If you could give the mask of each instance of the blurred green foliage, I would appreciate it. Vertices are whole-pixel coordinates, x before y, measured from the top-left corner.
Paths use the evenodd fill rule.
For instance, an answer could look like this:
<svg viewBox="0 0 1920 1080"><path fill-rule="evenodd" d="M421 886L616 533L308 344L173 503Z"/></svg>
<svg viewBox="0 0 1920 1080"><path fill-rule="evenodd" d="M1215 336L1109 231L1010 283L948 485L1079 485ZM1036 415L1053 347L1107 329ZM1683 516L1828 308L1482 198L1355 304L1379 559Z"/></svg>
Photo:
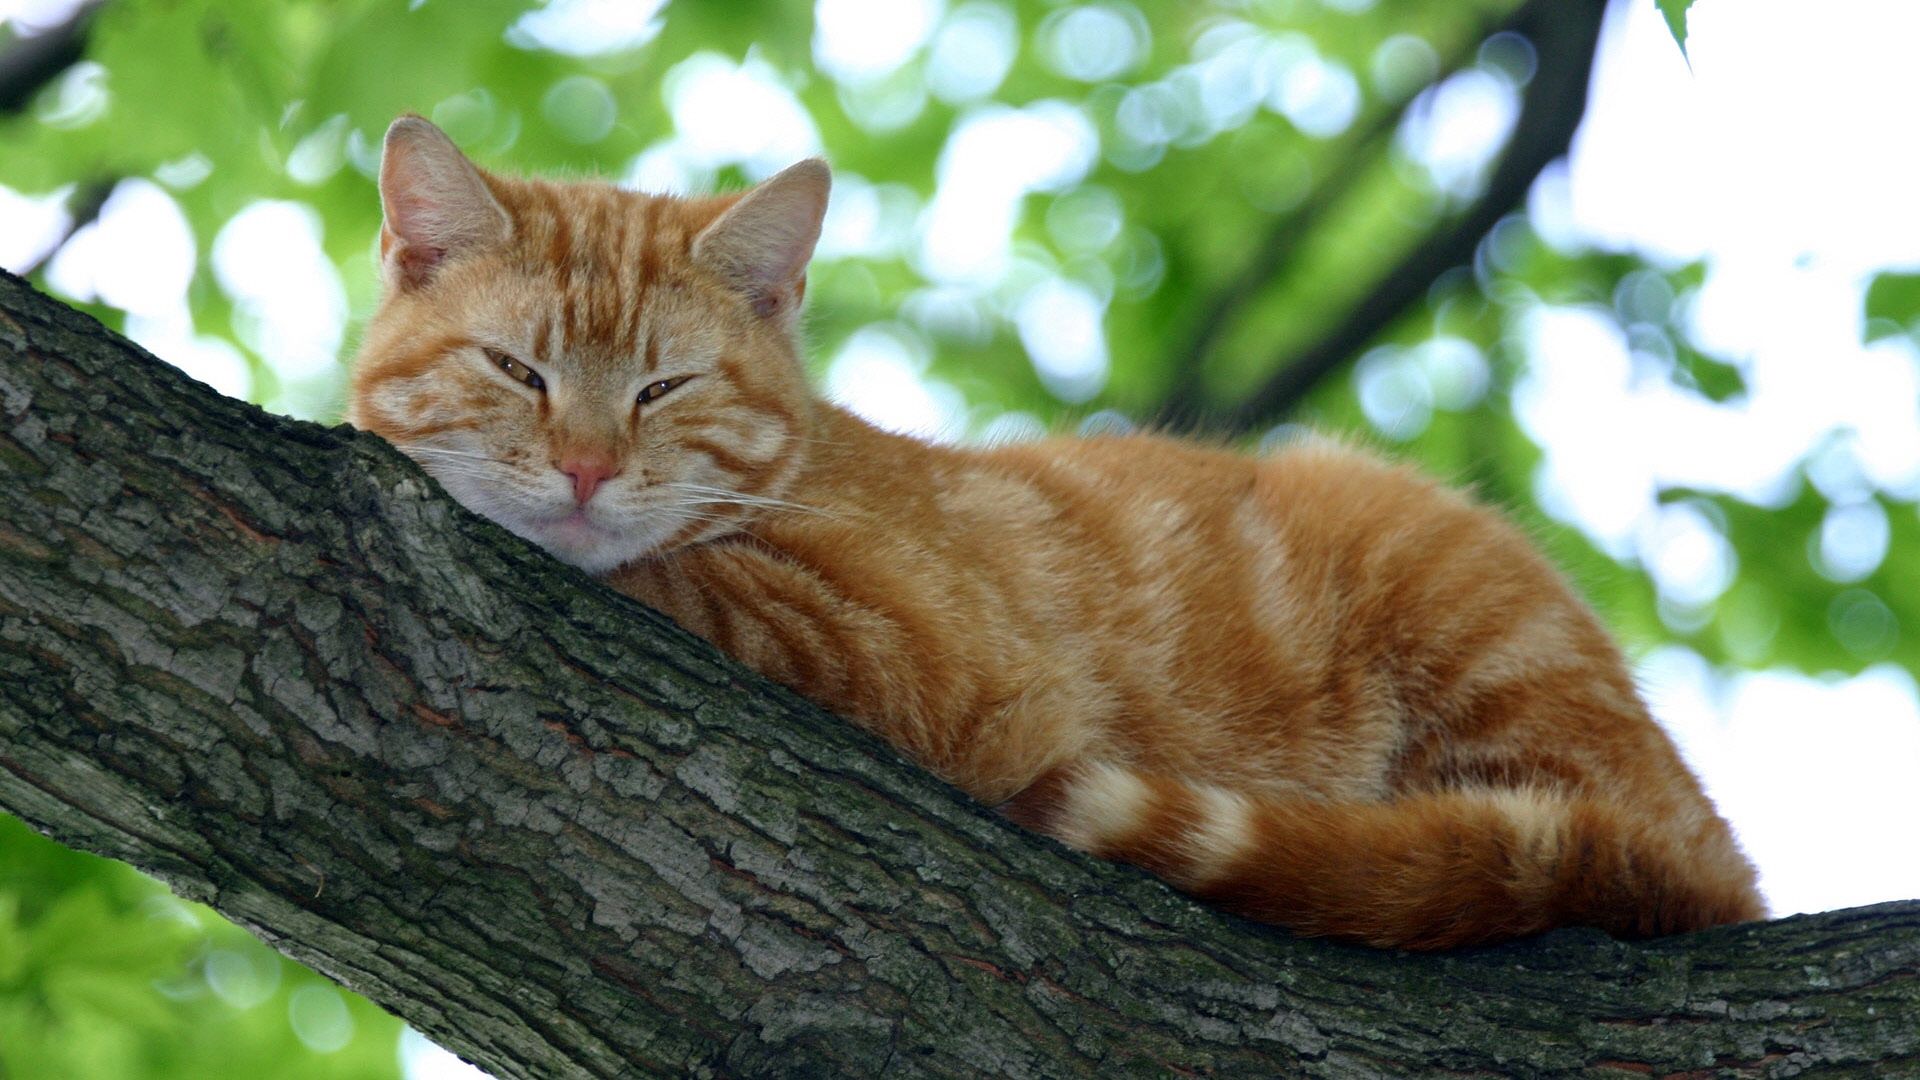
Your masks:
<svg viewBox="0 0 1920 1080"><path fill-rule="evenodd" d="M247 358L255 401L322 420L337 417L344 370L291 371L275 364L259 319L213 269L215 242L241 212L263 200L289 200L311 215L354 322L372 308L378 208L373 180L382 130L402 110L434 118L485 167L629 179L666 160L693 189L741 184L765 169L752 152L694 152L764 118L698 109L683 93L701 71L760 82L799 106L863 229L814 265L808 326L818 373L857 335L880 329L932 380L958 391L969 435L1150 420L1184 400L1182 421L1205 430L1371 297L1381 280L1480 197L1493 156L1447 161L1419 149L1438 85L1467 86L1513 111L1535 74L1536 50L1505 28L1543 0L1225 0L1177 3L962 0L935 8L935 33L883 71L838 70L820 63L814 6L786 0L672 0L634 44L598 53L542 39L521 0L108 0L86 30L85 61L56 75L21 114L0 119L0 184L30 194L148 181L178 208L196 252L185 301L195 332L224 340ZM1408 311L1384 313L1370 349L1243 440L1284 440L1297 422L1386 446L1508 508L1572 575L1633 651L1680 642L1718 664L1849 672L1886 659L1920 671L1920 525L1911 494L1864 487L1845 432L1835 432L1763 506L1721 490L1667 489L1657 498L1704 521L1732 553L1725 585L1708 598L1665 596L1641 557L1574 528L1541 489L1542 440L1515 416L1530 369L1526 324L1544 304L1580 309L1630 343L1635 376L1730 409L1750 392L1745 357L1706 355L1688 333L1687 312L1708 271L1552 239L1517 210ZM396 1023L365 1004L317 1005L320 981L129 870L66 852L0 821L0 1076L332 1076L393 1073ZM995 273L969 278L939 272L918 243L945 195L956 135L987 120L1084 128L1089 157L1048 170L1020 161L1009 258ZM1048 379L1023 337L1022 306L1046 282L1095 298L1107 357L1105 376L1084 387ZM1884 275L1867 292L1864 327L1877 340L1920 330L1920 276ZM1886 524L1884 555L1869 566L1834 564L1820 545L1835 516ZM327 1053L298 1032L299 1004L351 1020L348 1043ZM125 329L126 313L85 294L70 300ZM1686 2L1660 1L1682 46Z"/></svg>
<svg viewBox="0 0 1920 1080"><path fill-rule="evenodd" d="M0 814L0 1077L34 1080L184 1076L211 1078L381 1078L400 1074L395 1046L401 1023L383 1011L276 953L204 906L177 900L161 885L125 865L63 848Z"/></svg>

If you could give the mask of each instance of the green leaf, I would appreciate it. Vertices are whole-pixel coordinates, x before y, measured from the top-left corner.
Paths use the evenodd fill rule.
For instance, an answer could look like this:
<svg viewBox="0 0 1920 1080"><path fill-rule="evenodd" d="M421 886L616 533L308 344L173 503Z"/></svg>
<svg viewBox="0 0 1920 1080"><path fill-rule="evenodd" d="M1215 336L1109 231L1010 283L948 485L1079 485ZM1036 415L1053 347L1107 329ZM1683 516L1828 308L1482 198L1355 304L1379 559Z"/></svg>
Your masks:
<svg viewBox="0 0 1920 1080"><path fill-rule="evenodd" d="M1687 56L1686 40L1688 35L1687 24L1687 13L1695 0L1655 0L1664 16L1671 33L1682 53L1683 57Z"/></svg>
<svg viewBox="0 0 1920 1080"><path fill-rule="evenodd" d="M1878 274L1869 285L1865 300L1866 337L1868 341L1876 340L1913 324L1920 315L1920 274L1889 273Z"/></svg>
<svg viewBox="0 0 1920 1080"><path fill-rule="evenodd" d="M1694 390L1712 402L1723 403L1744 398L1748 391L1745 373L1740 367L1682 346L1676 352L1674 372L1675 382Z"/></svg>

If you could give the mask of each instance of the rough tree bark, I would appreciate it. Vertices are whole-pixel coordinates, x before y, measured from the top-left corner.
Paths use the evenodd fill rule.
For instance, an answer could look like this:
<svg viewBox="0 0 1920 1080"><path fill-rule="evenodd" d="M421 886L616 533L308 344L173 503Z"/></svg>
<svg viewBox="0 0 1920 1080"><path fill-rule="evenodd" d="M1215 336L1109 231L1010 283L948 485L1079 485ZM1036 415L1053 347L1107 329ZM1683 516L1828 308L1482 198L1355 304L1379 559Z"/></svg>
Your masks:
<svg viewBox="0 0 1920 1080"><path fill-rule="evenodd" d="M1920 904L1892 904L1628 946L1585 931L1469 954L1415 957L1312 943L1211 913L1128 868L1096 863L1008 825L837 720L745 672L667 622L460 510L404 459L373 438L273 417L207 390L10 276L0 287L0 804L66 843L135 862L502 1076L1003 1075L1913 1075L1920 1065Z"/></svg>

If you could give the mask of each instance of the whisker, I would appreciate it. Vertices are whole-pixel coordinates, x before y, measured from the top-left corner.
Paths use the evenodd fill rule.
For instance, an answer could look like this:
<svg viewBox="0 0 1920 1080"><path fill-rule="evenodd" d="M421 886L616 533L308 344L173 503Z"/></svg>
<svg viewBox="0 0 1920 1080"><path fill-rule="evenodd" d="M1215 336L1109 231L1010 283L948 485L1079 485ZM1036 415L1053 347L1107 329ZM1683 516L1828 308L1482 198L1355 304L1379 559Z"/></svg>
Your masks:
<svg viewBox="0 0 1920 1080"><path fill-rule="evenodd" d="M502 460L491 455L416 444L396 444L403 452L415 455L420 454L437 455L445 457L473 459L490 462L498 463Z"/></svg>
<svg viewBox="0 0 1920 1080"><path fill-rule="evenodd" d="M704 502L727 503L736 505L835 516L830 512L821 508L775 498L694 483L669 481L656 484L651 487L709 497L695 501Z"/></svg>
<svg viewBox="0 0 1920 1080"><path fill-rule="evenodd" d="M501 478L498 470L486 469L474 464L464 462L435 460L431 463L430 474L437 476L457 476L483 478L496 481ZM422 462L423 467L428 463Z"/></svg>
<svg viewBox="0 0 1920 1080"><path fill-rule="evenodd" d="M823 509L776 502L771 503L715 497L689 499L677 504L684 506L729 506L745 509L774 510L787 513L807 514L827 519L837 519L838 515Z"/></svg>

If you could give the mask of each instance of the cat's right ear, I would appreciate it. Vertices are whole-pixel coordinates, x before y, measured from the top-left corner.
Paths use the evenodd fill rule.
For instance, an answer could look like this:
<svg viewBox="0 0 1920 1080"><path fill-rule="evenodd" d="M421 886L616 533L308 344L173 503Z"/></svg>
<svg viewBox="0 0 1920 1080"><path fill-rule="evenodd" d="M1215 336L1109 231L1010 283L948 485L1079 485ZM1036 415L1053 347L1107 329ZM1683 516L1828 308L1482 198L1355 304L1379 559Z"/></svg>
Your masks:
<svg viewBox="0 0 1920 1080"><path fill-rule="evenodd" d="M694 239L691 248L692 260L726 279L747 296L759 316L779 318L790 328L796 319L807 265L820 235L832 178L825 162L816 158L800 161L768 179L738 199Z"/></svg>
<svg viewBox="0 0 1920 1080"><path fill-rule="evenodd" d="M380 175L380 190L385 218L381 239L382 265L390 287L406 289L425 285L444 262L459 254L505 241L511 230L510 219L490 191L483 176L440 129L420 116L406 115L396 120L386 132Z"/></svg>

